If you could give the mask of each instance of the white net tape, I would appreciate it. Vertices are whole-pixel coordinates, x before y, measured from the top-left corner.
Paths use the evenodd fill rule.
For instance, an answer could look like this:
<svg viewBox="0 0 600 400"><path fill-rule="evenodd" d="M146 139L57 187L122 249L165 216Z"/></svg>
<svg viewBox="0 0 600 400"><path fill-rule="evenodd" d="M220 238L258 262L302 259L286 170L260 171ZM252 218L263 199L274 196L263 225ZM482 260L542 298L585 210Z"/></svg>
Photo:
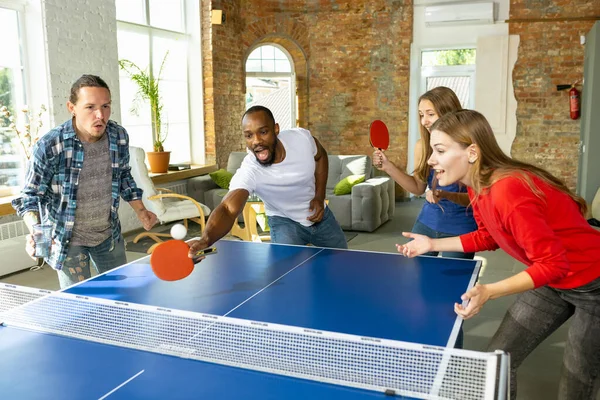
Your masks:
<svg viewBox="0 0 600 400"><path fill-rule="evenodd" d="M11 309L52 293L53 292L47 290L16 286L17 285L3 284L0 283L0 315L5 312Z"/></svg>
<svg viewBox="0 0 600 400"><path fill-rule="evenodd" d="M14 308L6 307L0 318L5 324L32 330L52 333L97 342L296 377L424 399L494 399L495 393L498 354L444 348L273 324L80 296L57 292L27 303L26 298L36 299L36 293L15 288L0 287L0 302L12 304Z"/></svg>

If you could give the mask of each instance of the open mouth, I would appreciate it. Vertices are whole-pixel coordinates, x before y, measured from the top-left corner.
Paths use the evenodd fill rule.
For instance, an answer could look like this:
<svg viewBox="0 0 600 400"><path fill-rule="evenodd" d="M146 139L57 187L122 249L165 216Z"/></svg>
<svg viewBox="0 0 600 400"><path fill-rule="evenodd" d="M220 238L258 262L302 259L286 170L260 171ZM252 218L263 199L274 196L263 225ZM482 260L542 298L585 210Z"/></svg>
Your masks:
<svg viewBox="0 0 600 400"><path fill-rule="evenodd" d="M268 149L269 148L261 147L256 147L254 150L254 152L256 156L260 161L264 161L268 160L270 153Z"/></svg>
<svg viewBox="0 0 600 400"><path fill-rule="evenodd" d="M436 179L439 181L441 177L442 177L445 172L445 170L442 170L436 169L435 172Z"/></svg>

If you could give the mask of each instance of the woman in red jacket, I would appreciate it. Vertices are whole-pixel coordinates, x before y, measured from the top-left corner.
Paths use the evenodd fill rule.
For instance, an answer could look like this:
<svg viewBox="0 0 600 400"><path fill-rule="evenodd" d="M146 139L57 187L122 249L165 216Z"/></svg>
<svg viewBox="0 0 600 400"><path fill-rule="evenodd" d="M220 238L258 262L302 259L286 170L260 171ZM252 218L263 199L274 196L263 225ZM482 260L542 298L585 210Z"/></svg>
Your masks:
<svg viewBox="0 0 600 400"><path fill-rule="evenodd" d="M488 300L523 292L509 309L489 346L489 350L500 349L511 353L511 398L516 398L516 369L531 351L570 317L571 323L563 359L563 369L559 386L559 399L593 399L594 382L600 371L600 232L593 229L585 220L586 202L574 194L559 180L546 171L529 164L511 159L499 148L489 124L481 114L475 111L464 110L443 116L432 126L431 145L433 152L428 162L435 171L440 186L460 181L467 186L478 228L475 232L451 238L437 239L410 233L402 234L414 240L396 247L404 256L411 257L431 251L450 251L473 252L501 248L513 257L528 266L526 270L501 281L483 285L478 284L462 296L463 301L469 301L466 307L455 303L455 313L466 319L475 315Z"/></svg>

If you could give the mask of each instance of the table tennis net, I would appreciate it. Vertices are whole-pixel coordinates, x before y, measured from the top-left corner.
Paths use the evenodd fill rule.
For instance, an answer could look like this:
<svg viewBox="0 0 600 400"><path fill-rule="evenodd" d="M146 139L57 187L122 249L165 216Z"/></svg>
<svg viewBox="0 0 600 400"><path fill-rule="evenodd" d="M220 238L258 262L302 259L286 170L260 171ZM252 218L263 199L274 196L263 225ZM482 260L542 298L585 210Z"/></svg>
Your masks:
<svg viewBox="0 0 600 400"><path fill-rule="evenodd" d="M75 295L61 292L53 293L10 285L0 286L0 321L9 326L107 344L294 377L422 399L460 399L473 400L501 398L507 382L497 378L506 377L508 355L452 349L260 322Z"/></svg>

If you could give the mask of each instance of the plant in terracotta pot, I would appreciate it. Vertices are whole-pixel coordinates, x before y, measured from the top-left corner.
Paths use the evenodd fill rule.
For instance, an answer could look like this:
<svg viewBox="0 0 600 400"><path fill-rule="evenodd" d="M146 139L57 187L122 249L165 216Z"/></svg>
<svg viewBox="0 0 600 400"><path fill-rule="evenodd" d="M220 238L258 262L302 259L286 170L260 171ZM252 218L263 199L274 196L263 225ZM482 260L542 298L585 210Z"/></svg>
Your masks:
<svg viewBox="0 0 600 400"><path fill-rule="evenodd" d="M147 152L151 172L156 173L167 172L170 158L170 151L165 151L163 146L168 134L168 126L163 119L163 105L159 87L160 79L168 55L168 51L163 58L159 71L157 75L151 75L148 69L143 70L133 62L127 59L119 60L119 65L121 69L125 71L131 80L137 85L138 89L130 111L133 114L138 115L140 101L148 101L151 109L153 145L153 152Z"/></svg>

